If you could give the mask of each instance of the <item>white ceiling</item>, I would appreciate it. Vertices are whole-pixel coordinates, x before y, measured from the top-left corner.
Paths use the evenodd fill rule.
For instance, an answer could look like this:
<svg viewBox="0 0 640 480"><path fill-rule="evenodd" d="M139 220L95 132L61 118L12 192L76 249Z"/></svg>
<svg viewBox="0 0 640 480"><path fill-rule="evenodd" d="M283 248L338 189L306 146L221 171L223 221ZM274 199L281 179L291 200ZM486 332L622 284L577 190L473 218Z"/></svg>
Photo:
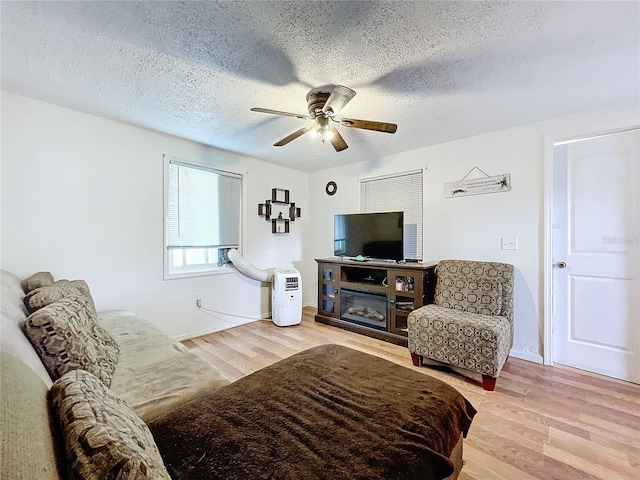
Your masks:
<svg viewBox="0 0 640 480"><path fill-rule="evenodd" d="M370 1L110 2L1 2L2 89L73 109L167 133L309 172L369 159L545 119L630 102L640 103L640 2L589 1L443 2ZM305 95L314 87L339 83L357 90L357 95L343 110L341 116L396 123L399 129L395 135L338 127L350 148L339 153L306 134L281 148L271 144L305 125L304 120L250 112L251 106L307 114Z"/></svg>

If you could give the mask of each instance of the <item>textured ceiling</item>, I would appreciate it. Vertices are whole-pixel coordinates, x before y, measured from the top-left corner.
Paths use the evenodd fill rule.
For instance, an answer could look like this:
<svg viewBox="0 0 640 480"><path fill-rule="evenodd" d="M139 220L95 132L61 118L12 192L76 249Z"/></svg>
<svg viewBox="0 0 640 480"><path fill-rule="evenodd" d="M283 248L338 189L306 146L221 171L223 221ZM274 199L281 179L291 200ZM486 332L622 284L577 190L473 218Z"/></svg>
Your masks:
<svg viewBox="0 0 640 480"><path fill-rule="evenodd" d="M306 171L312 171L369 159L553 117L640 100L640 3L636 1L542 2L429 2L378 1L212 2L0 2L2 89L62 106L170 134ZM251 106L306 114L306 95L312 88L328 84L342 84L357 90L357 96L340 112L346 117L397 123L396 135L338 127L350 148L339 153L306 134L281 148L271 144L305 125L304 120L250 112Z"/></svg>

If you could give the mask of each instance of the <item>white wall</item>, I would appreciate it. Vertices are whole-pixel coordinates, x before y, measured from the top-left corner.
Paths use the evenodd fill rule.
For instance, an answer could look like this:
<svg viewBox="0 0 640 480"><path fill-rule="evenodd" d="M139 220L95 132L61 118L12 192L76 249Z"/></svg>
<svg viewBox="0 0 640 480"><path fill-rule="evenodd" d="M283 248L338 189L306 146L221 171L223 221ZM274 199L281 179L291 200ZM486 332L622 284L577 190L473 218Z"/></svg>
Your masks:
<svg viewBox="0 0 640 480"><path fill-rule="evenodd" d="M188 141L55 106L2 91L1 202L0 266L23 278L39 270L50 270L56 278L86 279L99 309L125 309L134 311L154 322L172 336L185 337L195 333L219 330L248 320L227 316L206 314L195 307L195 292L202 292L204 307L254 318L264 317L270 310L270 288L236 273L163 281L163 154L244 174L244 210L243 253L245 258L260 268L294 266L301 269L303 234L309 219L308 174ZM272 236L270 224L257 215L257 204L269 198L273 187L290 189L291 198L302 210L302 218L291 225L291 234L284 236Z"/></svg>
<svg viewBox="0 0 640 480"><path fill-rule="evenodd" d="M415 150L367 162L317 172L310 175L310 215L313 220L310 225L305 253L307 278L315 283L307 282L304 301L311 304L317 295L317 282L312 273L316 268L314 258L332 256L333 214L359 212L359 178L424 168L424 235L423 248L425 261L452 258L507 262L515 265L515 336L512 355L538 362L542 361L543 309L545 162L545 135L560 137L567 134L591 133L638 120L638 110L620 108L556 119ZM459 180L475 166L490 175L511 173L512 188L509 192L444 199L444 183ZM501 237L519 239L518 251L501 250ZM331 180L337 181L339 191L332 197L325 194L325 184ZM468 178L476 178L483 175L476 171Z"/></svg>
<svg viewBox="0 0 640 480"><path fill-rule="evenodd" d="M227 328L244 320L223 315L211 316L195 309L194 293L202 291L204 307L255 318L268 314L270 289L236 273L168 281L163 281L163 206L162 153L244 174L245 211L243 253L257 267L294 266L303 273L303 304L317 305L316 259L333 255L333 214L359 211L359 178L424 168L424 254L426 261L453 257L510 262L516 266L515 339L512 354L536 361L541 360L543 317L545 136L560 138L614 128L638 119L638 110L620 108L565 117L429 147L353 165L308 174L161 134L2 92L2 110L0 266L23 277L40 270L51 270L57 278L85 278L91 287L99 309L129 309L141 314L175 337ZM447 199L443 197L443 183L460 179L475 165L489 174L511 173L511 192ZM268 198L272 187L287 188L302 213L287 236L272 236L269 224L257 215L257 204ZM499 237L519 237L519 251L501 251ZM325 183L334 179L339 187L334 197L325 194Z"/></svg>

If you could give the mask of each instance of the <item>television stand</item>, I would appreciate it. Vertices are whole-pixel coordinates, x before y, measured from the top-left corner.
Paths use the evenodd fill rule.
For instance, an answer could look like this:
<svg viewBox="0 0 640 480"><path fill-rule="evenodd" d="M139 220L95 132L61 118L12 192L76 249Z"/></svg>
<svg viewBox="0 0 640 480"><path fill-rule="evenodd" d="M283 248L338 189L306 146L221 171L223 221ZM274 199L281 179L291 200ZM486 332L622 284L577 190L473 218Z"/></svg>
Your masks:
<svg viewBox="0 0 640 480"><path fill-rule="evenodd" d="M318 266L318 311L314 321L342 328L407 347L407 317L412 310L433 302L435 286L435 267L437 262L416 262L399 264L394 262L371 260L365 262L338 257L322 259L316 259Z"/></svg>

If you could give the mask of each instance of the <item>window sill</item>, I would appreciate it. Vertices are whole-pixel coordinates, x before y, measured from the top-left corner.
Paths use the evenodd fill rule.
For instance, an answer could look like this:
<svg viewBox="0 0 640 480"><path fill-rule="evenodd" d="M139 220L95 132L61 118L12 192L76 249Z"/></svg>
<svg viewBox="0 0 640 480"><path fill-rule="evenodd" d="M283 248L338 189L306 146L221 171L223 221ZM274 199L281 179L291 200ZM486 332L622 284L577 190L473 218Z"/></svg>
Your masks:
<svg viewBox="0 0 640 480"><path fill-rule="evenodd" d="M169 274L166 270L163 277L164 280L170 280L190 278L206 276L218 275L225 274L230 274L236 270L232 267L225 265L214 270L198 271L185 271L185 272Z"/></svg>

